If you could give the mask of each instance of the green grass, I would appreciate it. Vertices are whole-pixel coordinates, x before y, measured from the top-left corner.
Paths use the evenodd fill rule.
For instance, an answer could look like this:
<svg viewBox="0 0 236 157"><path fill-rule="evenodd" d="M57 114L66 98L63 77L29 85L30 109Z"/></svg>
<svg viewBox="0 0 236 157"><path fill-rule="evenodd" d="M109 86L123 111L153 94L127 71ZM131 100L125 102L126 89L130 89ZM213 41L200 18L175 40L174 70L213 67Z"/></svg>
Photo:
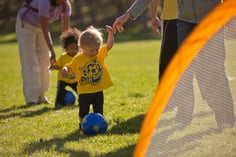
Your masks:
<svg viewBox="0 0 236 157"><path fill-rule="evenodd" d="M67 107L60 110L54 110L54 105L47 105L45 104L32 107L26 107L23 96L22 91L19 57L16 43L1 43L0 64L1 65L0 72L0 88L1 86L0 103L0 156L80 156L84 157L89 156L131 156L138 137L141 122L147 109L154 91L157 85L158 64L157 64L160 41L144 41L142 42L132 42L119 44L115 44L106 61L114 86L105 91L104 113L109 125L108 130L106 134L93 137L78 134L78 105L71 107ZM47 94L49 100L54 101L56 89L56 83L57 71L51 71L51 83L50 88ZM61 47L57 46L56 49L58 57L62 51Z"/></svg>
<svg viewBox="0 0 236 157"><path fill-rule="evenodd" d="M154 93L158 83L158 64L160 41L156 40L147 41L116 43L111 51L106 61L114 85L105 91L104 114L109 124L107 133L91 137L84 135L78 134L78 105L66 107L60 110L54 110L54 105L47 105L45 104L26 108L22 92L22 87L20 71L20 66L16 43L2 43L0 49L1 49L0 58L0 74L0 90L0 156L33 156L35 157L40 156L55 157L53 156L88 157L131 157L139 134L140 126ZM198 129L200 133L209 130L211 131L200 139L189 139L201 143L201 150L195 149L191 149L177 155L182 156L211 156L212 151L210 143L218 143L213 154L219 152L226 152L226 156L234 156L236 153L236 128L215 134L210 129L215 127L214 117L210 112L205 119L213 119L211 122L207 121L199 127L198 121L193 121L192 126ZM47 96L49 100L54 101L56 89L56 83L57 71L51 71L51 84ZM169 139L184 138L184 134L176 132ZM57 56L62 52L61 47L56 46ZM197 113L201 113L205 108L197 108ZM173 114L165 115L168 119L173 118ZM226 146L230 143L230 147Z"/></svg>

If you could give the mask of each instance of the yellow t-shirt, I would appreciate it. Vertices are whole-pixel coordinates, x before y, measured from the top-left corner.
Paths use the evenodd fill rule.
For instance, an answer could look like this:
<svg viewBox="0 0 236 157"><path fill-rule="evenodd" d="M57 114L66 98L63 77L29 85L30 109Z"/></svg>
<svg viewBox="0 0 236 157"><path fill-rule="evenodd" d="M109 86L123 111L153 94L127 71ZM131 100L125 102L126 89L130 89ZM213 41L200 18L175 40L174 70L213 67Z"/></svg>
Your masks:
<svg viewBox="0 0 236 157"><path fill-rule="evenodd" d="M168 20L177 19L177 15L178 11L177 6L177 0L164 0L163 8L161 18L163 20Z"/></svg>
<svg viewBox="0 0 236 157"><path fill-rule="evenodd" d="M58 78L57 76L58 80L60 80L68 83L72 83L76 82L75 73L70 73L66 76L64 78L62 75L62 69L65 65L66 64L70 62L72 62L70 61L74 58L70 56L66 53L63 53L59 58L57 61L56 65L60 68L58 72Z"/></svg>
<svg viewBox="0 0 236 157"><path fill-rule="evenodd" d="M77 88L78 94L85 94L98 92L103 90L112 86L112 82L111 80L104 61L108 54L107 46L105 45L100 48L100 49L97 55L92 57L87 55L83 54L82 53L73 58L72 62L71 63L65 65L68 67L69 71L76 74L76 79L78 82Z"/></svg>

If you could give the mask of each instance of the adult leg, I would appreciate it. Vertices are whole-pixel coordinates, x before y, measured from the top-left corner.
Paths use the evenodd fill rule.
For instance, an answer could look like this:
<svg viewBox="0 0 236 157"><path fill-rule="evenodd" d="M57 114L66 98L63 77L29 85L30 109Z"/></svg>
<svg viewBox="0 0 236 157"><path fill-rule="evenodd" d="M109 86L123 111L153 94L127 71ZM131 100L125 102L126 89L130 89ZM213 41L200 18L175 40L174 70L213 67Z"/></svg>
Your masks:
<svg viewBox="0 0 236 157"><path fill-rule="evenodd" d="M162 40L160 52L159 65L159 81L160 81L169 63L175 54L178 48L177 31L177 20L166 20L162 21ZM165 111L171 111L175 108L174 103L169 103L169 105L167 105Z"/></svg>
<svg viewBox="0 0 236 157"><path fill-rule="evenodd" d="M46 43L43 33L40 28L40 30L38 32L36 42L37 57L39 65L39 72L40 88L39 99L39 103L48 103L48 101L45 95L45 94L48 90L50 82L50 75L49 68L50 62L49 53L49 49Z"/></svg>
<svg viewBox="0 0 236 157"><path fill-rule="evenodd" d="M178 48L177 31L177 20L165 20L163 21L162 34L162 40L160 53L159 66L159 80L160 80L166 68L171 60L175 54Z"/></svg>
<svg viewBox="0 0 236 157"><path fill-rule="evenodd" d="M175 119L175 127L179 128L177 127L183 128L191 122L194 106L194 95L193 86L194 66L194 62L191 63L191 64L183 74L180 79L174 91L174 95L175 105L178 107L177 112ZM180 46L190 33L196 25L182 21L177 20L177 24L178 42L179 47Z"/></svg>
<svg viewBox="0 0 236 157"><path fill-rule="evenodd" d="M36 104L38 101L38 99L40 91L40 87L39 64L37 59L36 48L36 44L37 28L27 23L24 24L24 27L21 26L22 22L19 17L18 19L17 17L16 27L16 31L19 49L20 60L21 66L21 73L23 81L23 91L26 103L28 104L32 103Z"/></svg>
<svg viewBox="0 0 236 157"><path fill-rule="evenodd" d="M200 67L196 76L199 82L200 89L204 98L215 113L216 122L219 128L227 128L233 127L235 120L234 110L234 106L232 96L230 89L228 80L226 75L224 63L225 61L224 32L219 32L214 35L212 39L208 41L207 45L203 48L202 53L199 57L199 61L204 64Z"/></svg>

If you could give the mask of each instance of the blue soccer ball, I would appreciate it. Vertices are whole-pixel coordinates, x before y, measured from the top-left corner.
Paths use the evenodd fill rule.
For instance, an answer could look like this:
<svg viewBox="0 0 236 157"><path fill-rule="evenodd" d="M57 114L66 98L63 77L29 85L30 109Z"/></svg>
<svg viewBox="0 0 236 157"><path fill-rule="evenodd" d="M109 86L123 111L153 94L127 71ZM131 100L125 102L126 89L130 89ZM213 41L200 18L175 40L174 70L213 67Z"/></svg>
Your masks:
<svg viewBox="0 0 236 157"><path fill-rule="evenodd" d="M107 123L107 122L104 117L104 116L99 113L91 113L87 115L86 115L83 119L81 123L81 128L84 134L92 136L93 135L102 134L100 133L105 133L107 129L108 124Z"/></svg>
<svg viewBox="0 0 236 157"><path fill-rule="evenodd" d="M67 91L65 96L63 100L63 105L74 105L76 99L74 94L72 93L74 92L68 91Z"/></svg>

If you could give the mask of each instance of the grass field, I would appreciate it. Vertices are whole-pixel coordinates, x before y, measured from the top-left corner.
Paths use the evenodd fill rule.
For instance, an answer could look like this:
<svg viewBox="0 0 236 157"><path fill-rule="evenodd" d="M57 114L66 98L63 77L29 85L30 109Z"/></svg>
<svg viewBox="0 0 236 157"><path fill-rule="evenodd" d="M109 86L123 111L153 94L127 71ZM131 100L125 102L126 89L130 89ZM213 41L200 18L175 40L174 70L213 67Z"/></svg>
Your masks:
<svg viewBox="0 0 236 157"><path fill-rule="evenodd" d="M131 157L138 137L142 120L149 106L158 82L158 63L160 42L157 40L150 41L128 42L115 44L106 61L114 86L104 91L105 95L104 114L109 124L107 133L102 135L91 137L84 135L78 134L78 105L70 106L64 108L60 110L54 110L54 105L48 105L44 104L31 107L26 107L22 93L22 86L20 72L20 66L16 43L4 43L0 44L1 54L0 67L0 85L1 89L0 96L0 157L11 156L32 156L36 157L42 156L53 157L57 156L78 157ZM214 127L214 121L202 128L195 120L192 125L202 133L208 128L207 136L201 141L201 150L188 149L178 156L211 156L211 142L218 144L214 153L232 157L236 155L236 128L211 135L211 128ZM51 71L51 84L47 96L49 100L54 101L56 89L56 71ZM58 57L62 50L58 45L56 48ZM177 132L173 136L183 136ZM171 113L167 118L174 117ZM195 140L193 135L189 140ZM208 116L212 117L211 112ZM202 113L200 109L198 113Z"/></svg>
<svg viewBox="0 0 236 157"><path fill-rule="evenodd" d="M106 61L114 86L105 91L105 96L104 113L109 125L107 134L91 137L78 134L78 105L64 108L60 110L54 110L54 105L47 105L45 104L26 108L22 92L22 86L20 72L20 66L18 52L16 43L7 43L1 44L0 63L1 66L0 71L0 88L1 86L0 103L0 156L79 156L83 157L94 156L131 156L136 143L141 123L157 85L158 62L159 45L159 41L143 41L139 42L131 42L115 44ZM51 71L51 84L47 96L49 100L54 101L56 89L56 71ZM58 56L62 52L61 47L57 46L56 48Z"/></svg>

